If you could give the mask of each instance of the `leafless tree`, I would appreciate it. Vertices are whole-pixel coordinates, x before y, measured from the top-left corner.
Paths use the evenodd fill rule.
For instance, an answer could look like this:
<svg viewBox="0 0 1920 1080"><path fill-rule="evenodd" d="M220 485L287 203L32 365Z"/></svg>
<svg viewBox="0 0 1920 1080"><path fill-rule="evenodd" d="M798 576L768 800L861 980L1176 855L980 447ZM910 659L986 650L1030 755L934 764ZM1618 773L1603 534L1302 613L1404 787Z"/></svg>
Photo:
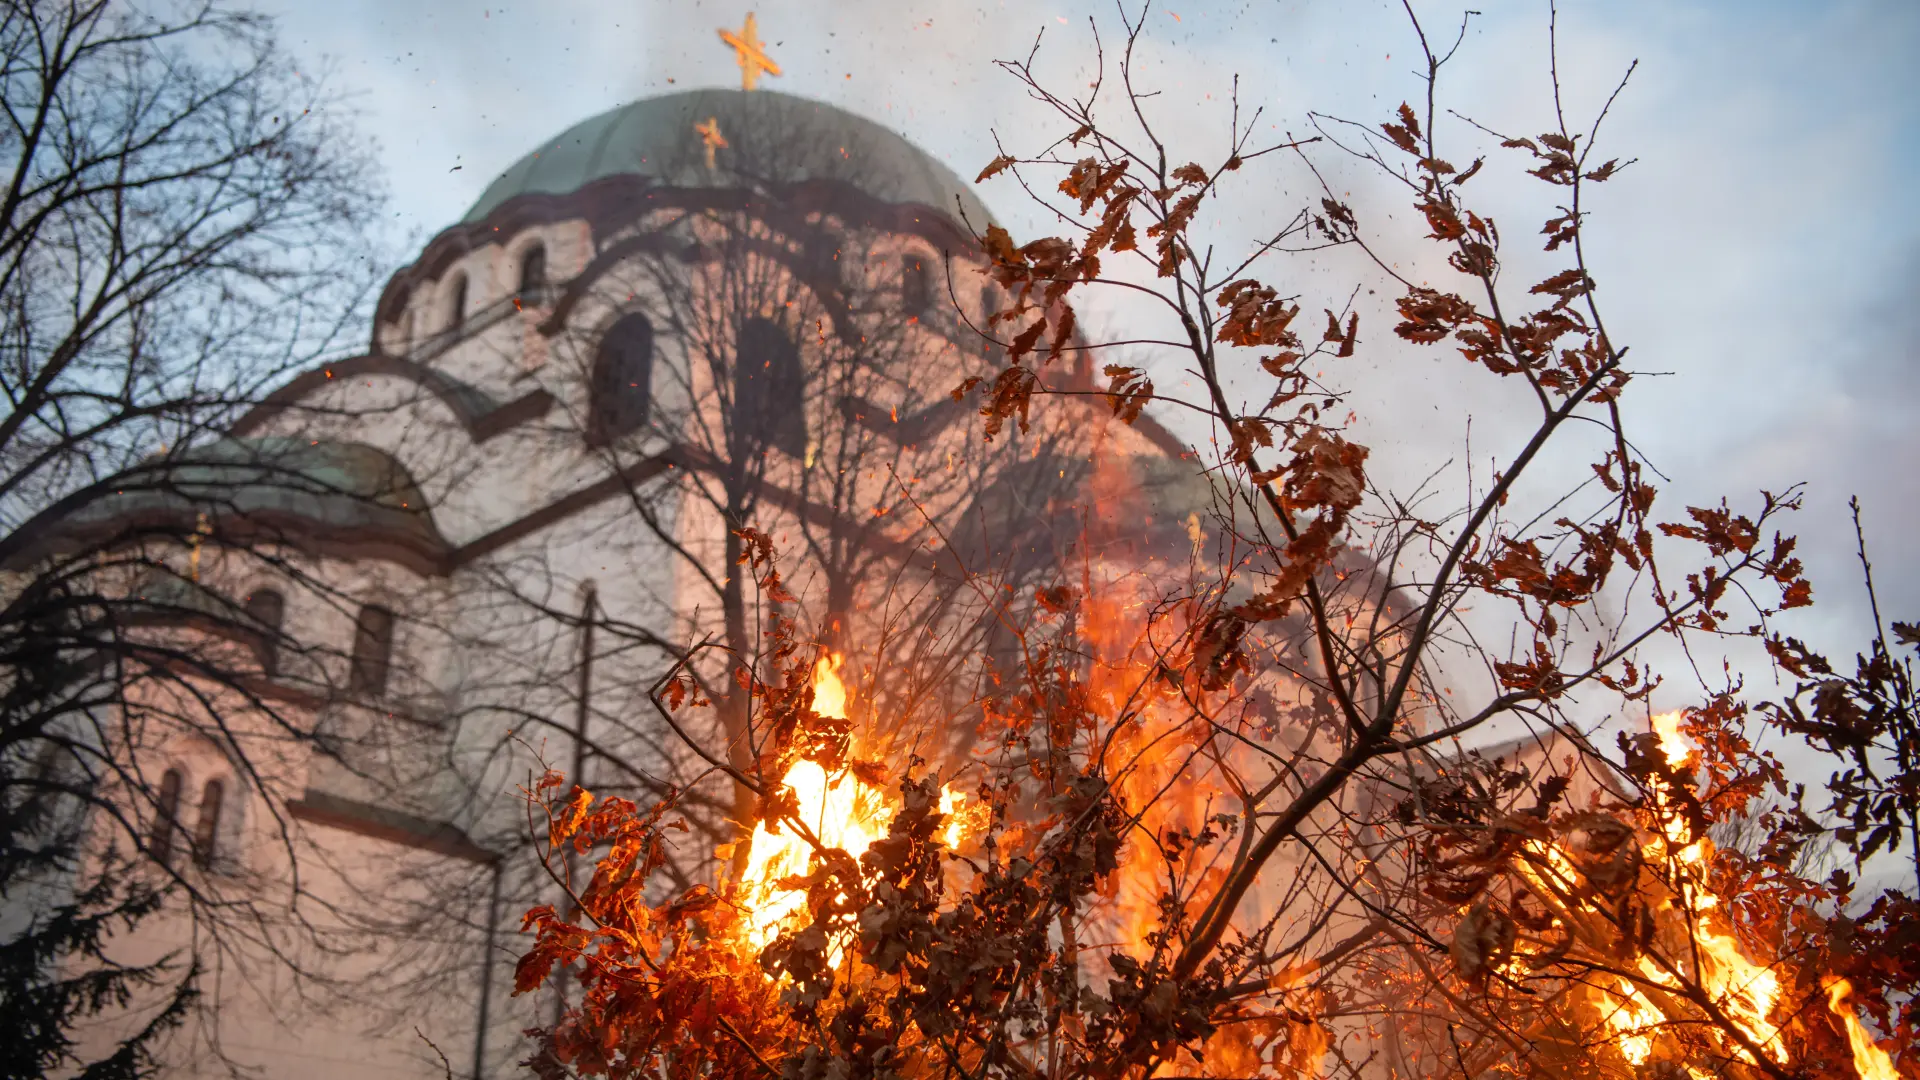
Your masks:
<svg viewBox="0 0 1920 1080"><path fill-rule="evenodd" d="M223 927L210 946L264 933L256 896L208 868L216 856L190 807L212 828L219 818L220 791L180 791L179 777L159 775L149 751L192 738L229 762L236 782L259 787L288 747L309 742L313 725L291 706L328 687L330 662L280 635L274 610L199 588L200 569L242 561L284 568L297 536L260 494L277 486L318 501L378 503L386 478L317 472L294 443L251 444L222 437L227 425L288 374L339 348L367 296L374 253L367 236L378 202L363 153L320 83L291 65L265 18L207 0L123 4L97 0L23 0L0 9L0 384L9 408L0 419L0 738L0 887L17 911L44 910L106 850L133 858L120 871L179 896L205 925ZM241 704L265 724L236 725Z"/></svg>

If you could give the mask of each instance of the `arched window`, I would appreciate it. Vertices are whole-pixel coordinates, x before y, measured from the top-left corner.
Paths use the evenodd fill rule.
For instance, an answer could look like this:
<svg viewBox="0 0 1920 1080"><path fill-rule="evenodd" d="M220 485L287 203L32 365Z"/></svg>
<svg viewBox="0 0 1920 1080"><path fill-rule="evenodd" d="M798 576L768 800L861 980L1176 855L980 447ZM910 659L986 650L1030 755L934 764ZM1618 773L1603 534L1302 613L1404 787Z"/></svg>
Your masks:
<svg viewBox="0 0 1920 1080"><path fill-rule="evenodd" d="M644 425L648 417L654 332L650 322L644 315L633 313L624 316L614 323L599 343L589 380L589 404L586 437L589 446L604 446Z"/></svg>
<svg viewBox="0 0 1920 1080"><path fill-rule="evenodd" d="M177 819L182 783L182 776L178 769L169 768L162 776L156 800L156 813L149 842L152 857L160 864L166 865L170 863L174 838L177 828Z"/></svg>
<svg viewBox="0 0 1920 1080"><path fill-rule="evenodd" d="M214 859L224 795L224 782L216 777L207 781L203 789L194 836L193 849L195 863L202 868L210 867Z"/></svg>
<svg viewBox="0 0 1920 1080"><path fill-rule="evenodd" d="M451 289L448 304L448 321L447 328L449 332L457 332L463 324L467 305L468 279L465 274L457 275Z"/></svg>
<svg viewBox="0 0 1920 1080"><path fill-rule="evenodd" d="M252 625L248 628L255 637L254 649L262 671L269 676L277 673L277 648L284 617L284 598L279 592L271 589L257 589L245 598L244 610Z"/></svg>
<svg viewBox="0 0 1920 1080"><path fill-rule="evenodd" d="M384 694L388 681L394 630L394 614L387 608L370 604L362 607L358 613L349 677L349 692L373 698Z"/></svg>
<svg viewBox="0 0 1920 1080"><path fill-rule="evenodd" d="M803 408L805 377L797 347L784 331L767 318L753 317L742 323L738 338L734 385L733 428L746 447L771 446L797 457L804 455L807 436Z"/></svg>
<svg viewBox="0 0 1920 1080"><path fill-rule="evenodd" d="M543 246L536 244L525 251L521 257L518 296L521 304L525 306L536 306L545 302L547 286L546 254Z"/></svg>
<svg viewBox="0 0 1920 1080"><path fill-rule="evenodd" d="M903 270L902 289L902 306L906 314L916 316L925 312L932 304L932 289L930 273L923 260L916 256L907 256Z"/></svg>

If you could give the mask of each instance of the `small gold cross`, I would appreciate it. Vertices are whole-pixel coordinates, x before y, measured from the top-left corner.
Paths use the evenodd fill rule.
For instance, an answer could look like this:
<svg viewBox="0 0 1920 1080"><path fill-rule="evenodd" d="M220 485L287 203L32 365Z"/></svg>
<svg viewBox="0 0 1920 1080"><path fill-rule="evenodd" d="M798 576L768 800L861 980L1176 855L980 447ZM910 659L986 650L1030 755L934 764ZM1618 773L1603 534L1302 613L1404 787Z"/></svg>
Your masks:
<svg viewBox="0 0 1920 1080"><path fill-rule="evenodd" d="M715 152L717 148L723 148L729 145L719 129L716 117L709 117L703 122L695 123L694 131L701 136L704 145L706 166L711 170L716 167Z"/></svg>
<svg viewBox="0 0 1920 1080"><path fill-rule="evenodd" d="M749 91L755 89L755 84L761 72L775 76L782 75L780 67L765 54L763 41L758 40L755 15L749 11L745 18L744 26L738 34L723 28L717 32L724 43L735 50L742 75L742 89Z"/></svg>
<svg viewBox="0 0 1920 1080"><path fill-rule="evenodd" d="M201 562L201 549L204 538L211 534L212 528L206 513L198 513L196 526L191 535L190 576L192 581L198 582Z"/></svg>

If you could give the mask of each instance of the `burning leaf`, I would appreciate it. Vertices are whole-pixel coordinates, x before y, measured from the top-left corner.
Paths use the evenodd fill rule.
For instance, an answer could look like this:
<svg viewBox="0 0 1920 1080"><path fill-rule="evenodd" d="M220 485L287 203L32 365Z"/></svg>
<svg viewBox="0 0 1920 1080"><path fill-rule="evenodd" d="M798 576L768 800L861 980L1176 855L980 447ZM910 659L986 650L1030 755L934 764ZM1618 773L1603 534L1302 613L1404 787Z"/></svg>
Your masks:
<svg viewBox="0 0 1920 1080"><path fill-rule="evenodd" d="M1077 593L1072 587L1065 585L1035 589L1035 598L1043 610L1053 614L1062 614L1068 612L1077 600Z"/></svg>
<svg viewBox="0 0 1920 1080"><path fill-rule="evenodd" d="M1192 643L1194 667L1199 671L1202 690L1218 691L1230 685L1235 675L1248 670L1248 660L1242 649L1242 643L1249 628L1245 620L1232 613L1220 612L1208 617L1193 635Z"/></svg>
<svg viewBox="0 0 1920 1080"><path fill-rule="evenodd" d="M1562 850L1587 883L1603 896L1617 896L1633 884L1640 865L1640 850L1632 827L1607 814L1586 812L1572 815L1556 824Z"/></svg>

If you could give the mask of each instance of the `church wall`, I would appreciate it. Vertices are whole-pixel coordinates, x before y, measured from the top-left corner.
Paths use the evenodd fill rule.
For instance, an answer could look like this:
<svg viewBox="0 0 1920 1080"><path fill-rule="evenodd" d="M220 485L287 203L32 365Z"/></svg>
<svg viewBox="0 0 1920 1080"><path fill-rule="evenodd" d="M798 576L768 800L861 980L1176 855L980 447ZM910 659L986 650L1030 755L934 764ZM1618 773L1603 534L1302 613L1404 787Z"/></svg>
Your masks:
<svg viewBox="0 0 1920 1080"><path fill-rule="evenodd" d="M679 647L723 627L715 585L745 571L724 558L731 523L687 489L689 467L709 486L724 464L722 428L744 313L770 320L791 337L807 379L783 390L761 419L772 429L803 415L804 446L761 431L756 464L766 472L753 524L773 536L802 630L852 654L862 707L910 698L898 681L914 643L932 632L960 642L980 633L982 603L958 587L962 567L1020 580L988 549L947 550L956 526L1011 469L1058 456L1057 476L1021 473L1020 494L1038 506L1076 489L1097 439L1132 454L1159 452L1136 432L1109 424L1100 399L1036 402L1033 432L984 440L975 404L947 397L963 375L989 373L988 351L972 330L998 302L977 258L955 257L953 292L967 318L951 312L944 260L932 241L826 215L783 218L792 236L746 214L678 225L671 249L641 247L574 297L557 332L543 330L565 286L611 245L665 226L684 211L663 208L596 237L591 231L582 213L484 234L462 225L464 250L382 313L369 340L387 355L407 357L507 405L544 390L555 402L545 413L501 431L485 430L411 379L388 373L328 381L264 432L368 444L389 452L417 483L452 554L439 568L289 551L294 576L209 563L204 581L236 597L273 582L286 594L284 681L303 683L316 701L288 711L324 734L338 761L294 743L261 751L277 763L267 779L232 789L231 885L271 899L293 870L284 836L292 835L322 941L353 946L307 957L347 994L327 1007L302 1001L268 958L236 952L216 989L225 1045L272 1076L440 1076L439 1060L409 1030L417 1022L464 1075L470 1064L481 921L500 866L489 1074L512 1072L520 1029L544 1019L552 998L508 1000L514 915L558 895L532 862L519 788L545 764L575 773L573 734L582 717L599 753L581 779L601 794L655 795L636 771L679 782L706 770L663 734L645 692L669 662L653 636ZM622 315L644 312L655 328L647 425L605 446L588 446L590 374L601 339ZM360 609L372 603L395 613L391 670L384 693L346 695ZM549 513L559 500L675 449L673 470L610 486L606 499ZM517 298L522 261L535 243L546 253L546 294ZM138 939L144 949L189 942L192 926L178 916ZM591 678L582 679L582 612L590 589L597 618ZM212 748L157 746L155 760L193 761L194 784ZM709 256L744 238L762 246L725 267ZM229 702L238 725L271 732L269 717ZM1076 355L1055 366L1060 379L1080 379L1091 362ZM698 834L686 842L703 875L712 869ZM308 808L290 822L270 810L291 800ZM633 499L644 499L664 537L640 520ZM885 715L875 729L909 727L903 713Z"/></svg>
<svg viewBox="0 0 1920 1080"><path fill-rule="evenodd" d="M461 1075L468 1075L478 1007L479 936L468 928L485 921L475 895L436 897L422 892L453 861L332 829L293 826L293 853L299 860L300 903L290 908L284 904L291 855L257 797L249 808L257 812L234 843L242 860L217 861L213 870L182 868L195 886L233 900L248 890L262 896L262 916L215 927L191 918L177 903L144 921L138 933L115 941L112 955L125 962L142 963L197 951L207 963L199 984L213 1011L193 1018L167 1042L168 1076L198 1078L229 1077L229 1064L259 1070L275 1080L330 1080L339 1076L430 1077L442 1075L439 1059L415 1029L438 1045ZM517 1030L534 1020L530 1002L515 1003L496 985L490 1021ZM460 958L467 977L450 981L442 974L418 984L418 971L441 972L445 965L435 952ZM90 1047L104 1047L126 1025L110 1023L86 1032ZM458 921L409 924L414 913L435 905ZM487 1074L510 1075L513 1060L502 1046ZM496 983L510 964L502 957L495 964Z"/></svg>

